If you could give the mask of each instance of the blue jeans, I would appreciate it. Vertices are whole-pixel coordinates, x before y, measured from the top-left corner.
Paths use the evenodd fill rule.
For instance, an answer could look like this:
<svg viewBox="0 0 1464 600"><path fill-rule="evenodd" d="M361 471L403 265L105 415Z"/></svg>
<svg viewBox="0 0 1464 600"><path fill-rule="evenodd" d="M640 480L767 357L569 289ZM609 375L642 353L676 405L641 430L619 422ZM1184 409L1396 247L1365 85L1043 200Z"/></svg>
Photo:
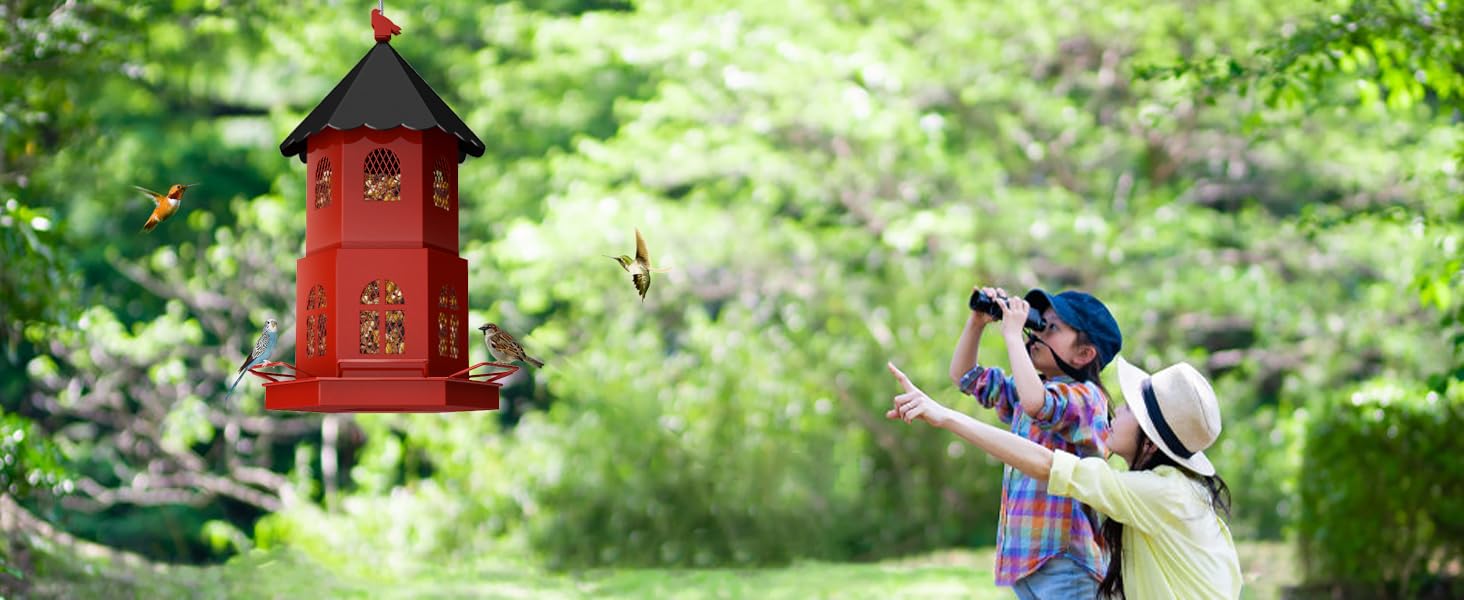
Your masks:
<svg viewBox="0 0 1464 600"><path fill-rule="evenodd" d="M1089 571L1070 558L1061 555L1052 557L1035 572L1015 582L1012 587L1020 600L1064 600L1075 599L1088 600L1097 598L1098 583Z"/></svg>

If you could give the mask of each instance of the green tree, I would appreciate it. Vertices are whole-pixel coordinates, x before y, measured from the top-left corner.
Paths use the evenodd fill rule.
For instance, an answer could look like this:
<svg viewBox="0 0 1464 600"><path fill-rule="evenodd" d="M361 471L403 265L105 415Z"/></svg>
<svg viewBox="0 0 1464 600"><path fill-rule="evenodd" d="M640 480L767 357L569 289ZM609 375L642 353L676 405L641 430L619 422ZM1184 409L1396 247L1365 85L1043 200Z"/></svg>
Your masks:
<svg viewBox="0 0 1464 600"><path fill-rule="evenodd" d="M951 440L889 425L878 418L894 389L880 365L890 358L957 407L974 408L943 383L946 362L971 284L1086 288L1107 300L1124 326L1127 356L1149 368L1184 359L1206 368L1225 399L1226 432L1214 454L1237 493L1237 535L1276 538L1296 514L1297 408L1330 390L1383 375L1410 382L1457 367L1410 284L1457 307L1451 285L1418 280L1448 260L1458 189L1441 161L1460 141L1429 92L1386 113L1359 102L1353 84L1316 85L1298 106L1216 88L1202 98L1173 80L1133 78L1135 67L1224 54L1246 56L1289 26L1303 32L1324 4L1246 1L1223 3L1150 2L926 3L902 7L844 2L435 3L403 0L387 8L405 32L392 42L489 146L461 168L462 252L471 262L470 318L500 322L550 363L505 388L501 414L312 416L262 412L258 386L242 386L238 410L216 401L264 318L285 316L280 356L293 352L294 259L302 253L304 170L277 154L277 143L370 47L367 5L209 2L10 3L4 14L4 194L17 200L2 233L25 267L3 270L8 354L0 364L5 409L30 417L77 468L77 489L55 520L80 535L173 558L202 560L247 545L288 543L368 576L394 564L485 553L503 543L520 543L556 564L732 564L889 555L941 546L992 542L1000 468ZM638 226L668 272L642 305L607 254L627 251ZM200 180L180 215L147 236L135 232L150 209L129 185L156 186ZM982 355L1002 364L1000 341L988 342Z"/></svg>

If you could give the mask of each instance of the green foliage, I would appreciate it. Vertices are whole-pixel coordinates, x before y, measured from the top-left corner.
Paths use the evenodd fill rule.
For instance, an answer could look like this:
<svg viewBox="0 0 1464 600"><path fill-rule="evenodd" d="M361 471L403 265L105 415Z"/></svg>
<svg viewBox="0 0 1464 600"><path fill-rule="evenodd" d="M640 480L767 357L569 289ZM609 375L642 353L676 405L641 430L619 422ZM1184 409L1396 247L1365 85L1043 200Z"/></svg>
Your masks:
<svg viewBox="0 0 1464 600"><path fill-rule="evenodd" d="M1400 597L1413 596L1423 576L1464 557L1464 457L1459 456L1458 434L1464 426L1464 384L1454 383L1441 394L1414 383L1378 380L1359 387L1349 395L1329 395L1308 406L1304 459L1300 474L1300 510L1297 523L1300 553L1309 580L1369 585Z"/></svg>
<svg viewBox="0 0 1464 600"><path fill-rule="evenodd" d="M202 529L202 533L211 548L220 555L226 555L247 552L252 548L252 544L248 536L231 523L223 520L213 520L205 523Z"/></svg>
<svg viewBox="0 0 1464 600"><path fill-rule="evenodd" d="M198 567L141 562L135 556L99 555L42 538L28 536L12 542L25 546L34 572L16 588L16 597L65 600L108 600L116 598L273 598L296 597L306 591L332 598L381 598L385 590L340 577L296 552L286 549L266 552L257 550L245 551L223 563L206 567Z"/></svg>
<svg viewBox="0 0 1464 600"><path fill-rule="evenodd" d="M1416 294L1426 314L1437 315L1437 334L1452 352L1449 362L1432 366L1417 378L1381 377L1343 401L1335 392L1322 391L1310 405L1308 418L1293 420L1271 438L1297 440L1296 430L1306 429L1300 474L1300 508L1296 525L1309 578L1325 589L1330 582L1353 583L1369 597L1386 590L1401 596L1419 593L1421 575L1446 571L1451 556L1456 561L1464 534L1456 525L1461 485L1454 437L1460 424L1460 382L1464 382L1464 303L1456 294L1464 283L1464 260L1459 223L1464 217L1458 183L1464 170L1464 137L1456 136L1454 156L1435 150L1419 159L1444 166L1444 180L1431 187L1442 195L1406 210L1385 203L1351 215L1332 209L1311 210L1310 227L1327 227L1365 215L1409 222L1416 237L1427 239L1431 248L1408 268L1414 275L1404 288ZM1258 91L1269 106L1299 106L1311 112L1342 106L1352 111L1386 112L1400 118L1434 114L1457 131L1464 93L1464 9L1459 3L1350 0L1320 3L1285 26L1280 35L1254 51L1187 57L1174 67L1144 70L1143 77L1190 77L1208 97L1222 96L1233 90ZM1413 170L1420 161L1409 161L1402 168Z"/></svg>
<svg viewBox="0 0 1464 600"><path fill-rule="evenodd" d="M38 497L55 497L71 492L73 488L73 477L62 454L41 429L29 420L0 410L0 493L24 501L34 500ZM22 580L25 574L16 567L8 555L11 549L9 543L0 546L0 573ZM0 582L0 591L4 583Z"/></svg>
<svg viewBox="0 0 1464 600"><path fill-rule="evenodd" d="M1458 235L1440 236L1437 246L1438 252L1428 267L1421 271L1413 283L1423 305L1440 313L1439 328L1448 335L1454 356L1454 367L1450 370L1435 374L1429 378L1430 387L1437 392L1441 392L1453 382L1464 381L1464 295L1458 292L1464 289L1464 249L1460 248L1464 238Z"/></svg>
<svg viewBox="0 0 1464 600"><path fill-rule="evenodd" d="M1299 105L1218 90L1203 97L1172 81L1129 77L1137 66L1230 52L1211 80L1257 74L1247 51L1326 35L1326 6L1313 2L929 2L897 8L832 0L778 5L753 2L394 2L387 8L405 32L392 42L489 146L460 169L462 253L471 263L470 321L499 321L550 363L506 386L501 414L344 416L330 471L319 417L263 413L258 383L245 379L231 408L216 402L264 318L283 316L280 358L293 353L294 270L303 242L304 169L276 151L280 140L370 46L367 7L349 3L11 2L0 34L3 237L3 321L12 350L0 363L2 400L77 459L85 491L57 520L78 534L178 560L205 560L249 547L298 549L328 567L375 578L400 565L510 552L560 566L607 564L733 565L890 556L935 547L992 543L1001 467L950 437L881 420L894 388L881 365L892 358L937 398L992 419L950 388L945 370L971 284L1088 289L1109 302L1125 331L1125 355L1148 368L1187 359L1211 373L1225 401L1226 432L1212 454L1236 493L1236 533L1275 539L1293 522L1303 425L1294 408L1376 376L1410 383L1459 368L1459 308L1460 180L1447 154L1462 141L1444 109L1458 94L1383 81L1375 105L1363 104L1352 79L1283 86ZM1447 43L1402 41L1356 67L1378 81L1449 58ZM135 233L150 208L127 186L202 180L177 217L147 236ZM638 226L665 267L643 305L607 255L628 252ZM1004 366L1006 351L995 338L981 348L984 361Z"/></svg>
<svg viewBox="0 0 1464 600"><path fill-rule="evenodd" d="M1320 3L1286 23L1277 37L1251 52L1192 56L1167 66L1142 65L1135 71L1144 78L1180 78L1198 82L1201 93L1213 96L1231 91L1260 90L1267 105L1299 106L1313 110L1327 106L1354 105L1366 111L1385 110L1399 116L1426 114L1458 127L1464 96L1464 5L1445 1L1402 2L1395 0L1335 0ZM1446 225L1464 220L1464 199L1458 192L1458 179L1464 179L1464 136L1457 136L1454 156L1434 152L1427 160L1445 164L1444 172L1454 178L1448 196L1407 210L1418 225L1427 224L1433 235L1437 252L1419 268L1412 286L1424 304L1442 313L1440 324L1453 341L1454 364L1428 378L1433 389L1441 392L1450 381L1464 381L1464 303L1450 292L1464 283L1464 254L1457 228Z"/></svg>
<svg viewBox="0 0 1464 600"><path fill-rule="evenodd" d="M27 206L11 196L0 207L0 255L7 257L5 269L0 269L0 305L7 308L0 318L0 350L3 354L0 364L20 363L23 350L29 350L29 346L23 343L27 337L34 339L47 323L57 323L74 317L77 310L74 304L78 297L76 291L81 282L72 269L73 263L63 253L64 236L57 232L53 211ZM10 379L0 383L0 398L18 397L24 389L21 381ZM15 406L8 402L0 404L0 409L15 410ZM0 198L5 189L0 186ZM23 261L12 257L27 257Z"/></svg>
<svg viewBox="0 0 1464 600"><path fill-rule="evenodd" d="M12 414L0 413L0 492L24 500L37 493L60 495L72 491L73 484L65 459L54 443L44 435L43 431L28 419Z"/></svg>
<svg viewBox="0 0 1464 600"><path fill-rule="evenodd" d="M1337 100L1356 101L1367 107L1382 105L1391 110L1406 111L1420 105L1436 108L1464 106L1464 73L1457 68L1464 51L1464 9L1456 3L1439 1L1405 2L1394 0L1327 0L1301 10L1250 53L1203 54L1181 57L1180 61L1169 65L1145 64L1135 71L1144 78L1190 77L1213 95L1236 85L1241 91L1257 90L1268 104L1298 105L1324 103Z"/></svg>

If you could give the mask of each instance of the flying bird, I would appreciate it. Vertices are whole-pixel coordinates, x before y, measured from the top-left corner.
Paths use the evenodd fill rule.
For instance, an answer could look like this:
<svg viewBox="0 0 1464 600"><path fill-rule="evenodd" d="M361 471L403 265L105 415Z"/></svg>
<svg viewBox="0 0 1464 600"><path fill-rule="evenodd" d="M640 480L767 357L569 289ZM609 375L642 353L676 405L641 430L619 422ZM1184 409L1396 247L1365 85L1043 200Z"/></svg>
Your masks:
<svg viewBox="0 0 1464 600"><path fill-rule="evenodd" d="M625 270L631 274L634 287L639 294L643 303L650 284L650 274L669 272L671 268L652 268L651 259L641 232L637 227L635 231L636 237L636 254L634 258L625 255L617 256L606 256L616 261Z"/></svg>
<svg viewBox="0 0 1464 600"><path fill-rule="evenodd" d="M238 375L226 394L225 401L229 398L237 385L247 371L268 361L275 349L277 343L278 329L278 322L274 319L267 319L264 329L255 343L251 352L238 369Z"/></svg>
<svg viewBox="0 0 1464 600"><path fill-rule="evenodd" d="M159 224L176 214L179 209L183 195L188 188L200 184L173 184L166 195L140 186L132 186L155 201L155 207L149 218L141 230L145 232L150 232Z"/></svg>
<svg viewBox="0 0 1464 600"><path fill-rule="evenodd" d="M478 327L484 334L484 340L489 352L497 362L510 363L516 359L531 364L538 369L544 366L543 362L527 355L521 344L510 334L503 330L493 323L488 323Z"/></svg>

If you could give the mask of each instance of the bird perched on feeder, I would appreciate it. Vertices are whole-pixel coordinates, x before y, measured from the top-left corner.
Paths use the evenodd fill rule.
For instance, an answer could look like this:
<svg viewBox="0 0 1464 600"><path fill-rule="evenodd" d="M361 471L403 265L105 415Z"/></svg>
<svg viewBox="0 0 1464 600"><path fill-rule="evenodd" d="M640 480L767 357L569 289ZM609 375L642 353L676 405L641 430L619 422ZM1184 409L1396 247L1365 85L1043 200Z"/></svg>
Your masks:
<svg viewBox="0 0 1464 600"><path fill-rule="evenodd" d="M515 360L519 360L531 364L537 368L543 367L543 362L527 355L521 344L510 334L503 330L493 323L486 323L478 329L484 333L485 343L491 356L498 362L509 363Z"/></svg>
<svg viewBox="0 0 1464 600"><path fill-rule="evenodd" d="M654 269L651 265L651 260L644 240L638 227L635 231L636 243L636 253L634 258L625 255L617 256L606 256L616 261L625 270L632 274L632 281L643 302L650 285L650 274L668 272L671 268Z"/></svg>
<svg viewBox="0 0 1464 600"><path fill-rule="evenodd" d="M267 319L263 331L255 343L251 352L239 368L238 375L226 394L225 401L229 398L237 385L247 371L257 366L268 362L276 347L278 331L278 322L274 319Z"/></svg>
<svg viewBox="0 0 1464 600"><path fill-rule="evenodd" d="M155 201L155 207L149 218L141 230L145 232L150 232L158 225L175 214L179 209L183 195L188 188L200 184L173 184L166 195L140 186L132 186Z"/></svg>
<svg viewBox="0 0 1464 600"><path fill-rule="evenodd" d="M373 31L374 39L379 42L388 42L393 35L399 35L402 29L385 16L382 12L381 8L371 10L371 20Z"/></svg>

